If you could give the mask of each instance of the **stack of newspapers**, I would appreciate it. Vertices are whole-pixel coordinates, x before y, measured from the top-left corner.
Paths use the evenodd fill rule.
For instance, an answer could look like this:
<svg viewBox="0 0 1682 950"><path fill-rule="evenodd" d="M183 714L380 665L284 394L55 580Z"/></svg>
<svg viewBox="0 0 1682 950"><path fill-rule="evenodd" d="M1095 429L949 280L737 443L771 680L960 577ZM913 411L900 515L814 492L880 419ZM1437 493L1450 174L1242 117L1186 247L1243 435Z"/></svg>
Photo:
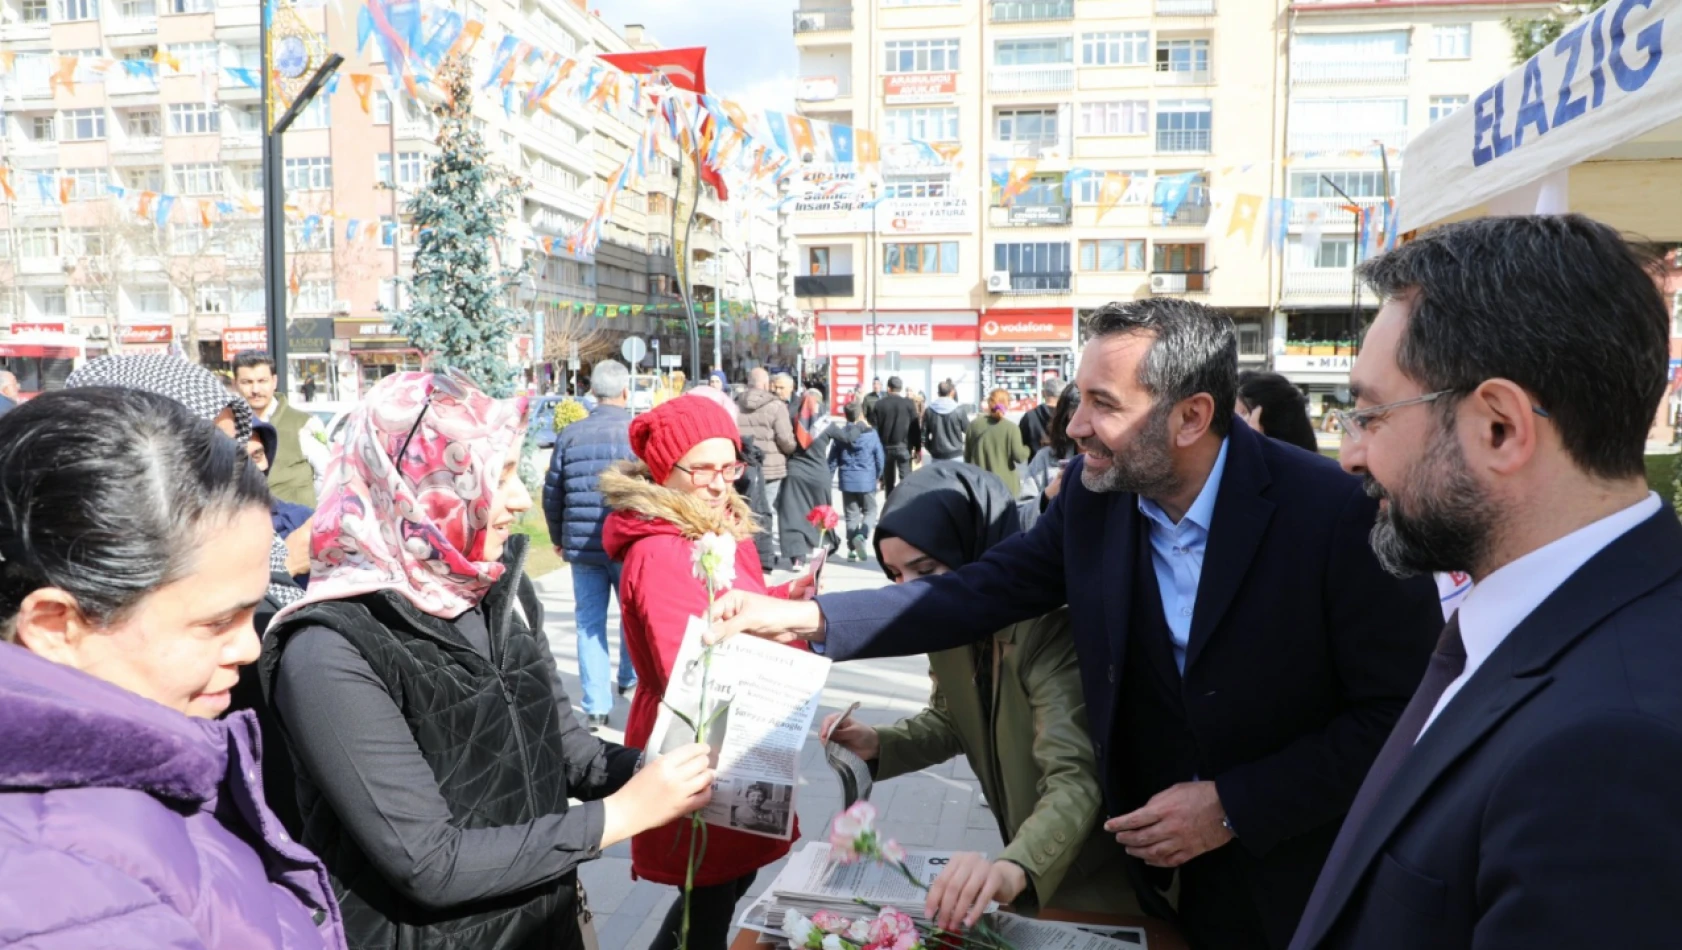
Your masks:
<svg viewBox="0 0 1682 950"><path fill-rule="evenodd" d="M912 884L900 869L868 862L843 864L833 858L828 843L810 841L794 854L766 891L745 910L737 926L759 932L761 944L787 946L784 925L791 911L811 920L819 911L832 911L850 919L876 917L876 908L891 907L911 917L920 929L932 932L935 923L924 915L925 890ZM989 921L1015 950L1138 950L1147 946L1144 931L1133 927L1101 927L1040 921L998 912L995 904ZM954 852L907 848L905 866L925 886L934 883Z"/></svg>

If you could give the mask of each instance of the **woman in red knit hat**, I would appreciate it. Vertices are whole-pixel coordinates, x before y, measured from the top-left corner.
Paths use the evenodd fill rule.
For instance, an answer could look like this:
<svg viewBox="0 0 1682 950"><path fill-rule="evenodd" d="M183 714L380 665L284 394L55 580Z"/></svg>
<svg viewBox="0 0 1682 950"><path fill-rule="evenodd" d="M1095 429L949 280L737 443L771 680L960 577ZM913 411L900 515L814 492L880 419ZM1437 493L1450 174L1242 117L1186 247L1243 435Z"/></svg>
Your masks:
<svg viewBox="0 0 1682 950"><path fill-rule="evenodd" d="M626 727L626 745L646 748L663 693L690 618L707 615L707 591L692 567L695 543L707 533L735 540L734 579L725 586L783 597L807 597L813 593L808 578L767 592L753 539L757 526L746 500L733 487L745 470L737 425L724 408L701 396L685 395L635 417L628 434L638 462L622 462L601 474L600 489L612 512L604 524L603 539L608 555L622 564L620 596L625 638L639 680ZM719 827L708 827L703 861L697 870L690 919L689 950L724 950L737 905L761 868L785 856L792 842ZM692 823L684 817L632 838L633 873L640 878L682 887L686 874ZM676 948L683 901L676 898L649 950Z"/></svg>

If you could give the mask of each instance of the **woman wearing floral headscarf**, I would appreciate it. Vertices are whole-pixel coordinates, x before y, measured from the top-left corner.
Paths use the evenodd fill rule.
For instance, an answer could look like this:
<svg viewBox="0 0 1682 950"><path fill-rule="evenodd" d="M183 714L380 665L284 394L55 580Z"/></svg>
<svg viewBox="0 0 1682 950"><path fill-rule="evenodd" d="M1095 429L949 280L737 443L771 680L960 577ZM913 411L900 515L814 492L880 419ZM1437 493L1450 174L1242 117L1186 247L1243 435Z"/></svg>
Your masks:
<svg viewBox="0 0 1682 950"><path fill-rule="evenodd" d="M304 600L278 615L262 659L264 679L297 761L304 839L332 872L351 948L494 947L568 950L583 946L575 868L612 844L693 810L709 799L712 778L704 745L680 750L638 771L639 752L599 740L581 727L562 688L542 628L541 606L523 568L527 545L509 527L532 502L516 473L526 401L496 401L457 377L405 372L384 379L349 419L342 448L329 463L320 505L314 517L311 586Z"/></svg>

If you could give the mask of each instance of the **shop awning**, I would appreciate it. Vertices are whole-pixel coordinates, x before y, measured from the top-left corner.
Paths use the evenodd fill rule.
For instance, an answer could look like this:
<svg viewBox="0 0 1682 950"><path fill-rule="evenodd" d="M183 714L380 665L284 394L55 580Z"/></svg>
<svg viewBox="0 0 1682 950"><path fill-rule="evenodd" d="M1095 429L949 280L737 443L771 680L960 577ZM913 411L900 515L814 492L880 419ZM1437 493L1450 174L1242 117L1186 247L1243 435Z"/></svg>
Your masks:
<svg viewBox="0 0 1682 950"><path fill-rule="evenodd" d="M29 358L74 359L81 355L81 350L76 347L71 347L18 343L0 343L0 357Z"/></svg>
<svg viewBox="0 0 1682 950"><path fill-rule="evenodd" d="M1476 214L1581 212L1653 239L1675 239L1682 230L1682 0L1614 0L1570 28L1561 38L1473 99L1472 103L1433 125L1405 149L1399 211L1401 230L1409 231Z"/></svg>

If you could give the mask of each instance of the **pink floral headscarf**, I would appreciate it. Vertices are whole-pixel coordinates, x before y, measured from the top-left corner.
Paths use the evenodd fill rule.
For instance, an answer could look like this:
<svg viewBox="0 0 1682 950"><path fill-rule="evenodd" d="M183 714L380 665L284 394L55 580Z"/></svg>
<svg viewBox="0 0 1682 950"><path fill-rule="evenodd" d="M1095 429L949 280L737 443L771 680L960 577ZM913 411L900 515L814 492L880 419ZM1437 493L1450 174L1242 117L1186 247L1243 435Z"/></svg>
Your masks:
<svg viewBox="0 0 1682 950"><path fill-rule="evenodd" d="M381 380L348 419L342 443L334 449L312 523L311 580L305 599L276 616L276 622L308 603L344 599L379 590L394 590L427 614L448 619L474 607L505 570L504 564L482 561L487 527L506 460L519 448L525 421L527 399L495 400L458 376L406 371Z"/></svg>

